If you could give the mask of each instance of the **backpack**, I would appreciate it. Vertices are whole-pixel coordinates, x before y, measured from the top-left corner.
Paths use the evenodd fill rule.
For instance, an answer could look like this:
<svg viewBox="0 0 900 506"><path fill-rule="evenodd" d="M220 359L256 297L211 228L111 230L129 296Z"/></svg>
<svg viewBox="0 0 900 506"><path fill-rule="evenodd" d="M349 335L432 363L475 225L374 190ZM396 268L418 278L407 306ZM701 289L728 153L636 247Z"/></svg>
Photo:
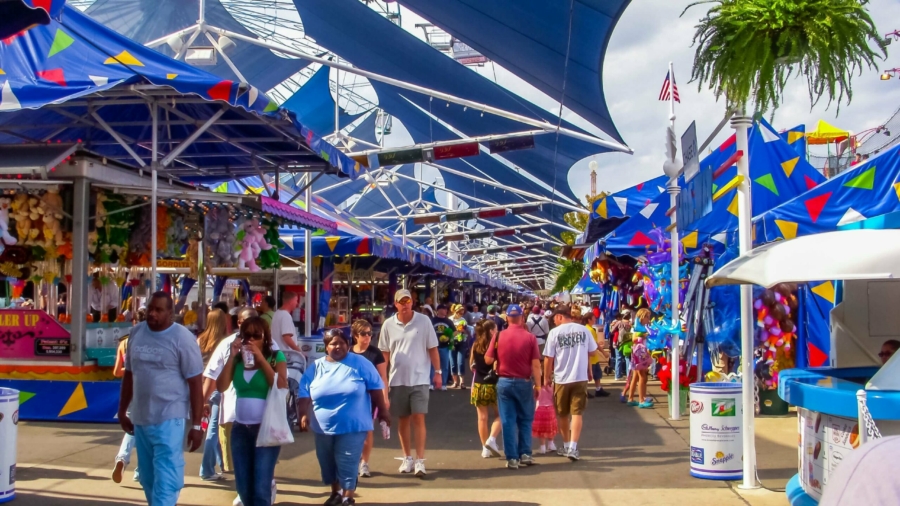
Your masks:
<svg viewBox="0 0 900 506"><path fill-rule="evenodd" d="M633 345L631 357L632 363L632 368L639 371L644 371L649 369L652 363L652 357L647 347L642 341Z"/></svg>
<svg viewBox="0 0 900 506"><path fill-rule="evenodd" d="M529 332L533 334L538 337L542 337L543 335L538 336L538 333L535 332L535 326L537 326L539 331L541 330L540 326L541 318L543 318L539 315L532 315L529 321ZM533 317L537 316L536 321Z"/></svg>

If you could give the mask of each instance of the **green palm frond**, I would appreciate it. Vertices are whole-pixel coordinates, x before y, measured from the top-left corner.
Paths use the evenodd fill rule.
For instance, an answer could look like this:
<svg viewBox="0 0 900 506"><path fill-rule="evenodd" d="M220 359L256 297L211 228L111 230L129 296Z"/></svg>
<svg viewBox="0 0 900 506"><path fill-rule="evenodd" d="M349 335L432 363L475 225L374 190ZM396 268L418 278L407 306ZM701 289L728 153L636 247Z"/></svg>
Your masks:
<svg viewBox="0 0 900 506"><path fill-rule="evenodd" d="M582 261L563 259L558 259L562 269L558 274L551 293L558 293L564 291L571 291L584 275L585 270L585 266Z"/></svg>
<svg viewBox="0 0 900 506"><path fill-rule="evenodd" d="M811 105L817 104L822 97L827 97L829 106L836 99L839 107L844 98L850 103L852 96L852 76L876 65L875 59L886 55L883 43L865 6L867 0L706 0L690 4L685 11L696 5L711 3L715 4L697 26L693 42L696 47L692 76L701 89L705 85L716 93L717 98L724 94L730 107L741 111L751 104L756 111L774 110L779 106L787 80L795 73L806 76ZM872 49L869 43L873 41L878 51Z"/></svg>

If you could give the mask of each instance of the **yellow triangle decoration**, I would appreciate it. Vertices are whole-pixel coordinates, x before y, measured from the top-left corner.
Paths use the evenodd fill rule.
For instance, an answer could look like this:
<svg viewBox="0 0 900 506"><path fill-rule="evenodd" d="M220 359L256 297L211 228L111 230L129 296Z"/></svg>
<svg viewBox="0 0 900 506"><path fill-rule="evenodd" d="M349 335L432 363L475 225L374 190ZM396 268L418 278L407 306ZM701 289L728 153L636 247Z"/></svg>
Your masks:
<svg viewBox="0 0 900 506"><path fill-rule="evenodd" d="M1 68L0 71L0 75L4 75L6 74L5 71L4 72Z"/></svg>
<svg viewBox="0 0 900 506"><path fill-rule="evenodd" d="M335 252L334 251L341 237L337 236L330 236L325 238L327 244L331 252Z"/></svg>
<svg viewBox="0 0 900 506"><path fill-rule="evenodd" d="M789 179L794 170L799 160L799 156L781 163L781 166Z"/></svg>
<svg viewBox="0 0 900 506"><path fill-rule="evenodd" d="M797 237L798 224L795 222L786 221L782 220L775 220L775 224L779 229L784 239L789 240Z"/></svg>
<svg viewBox="0 0 900 506"><path fill-rule="evenodd" d="M895 183L893 186L894 190L895 188L895 192L897 195L899 201L900 199L900 183Z"/></svg>
<svg viewBox="0 0 900 506"><path fill-rule="evenodd" d="M172 73L168 73L167 72L166 77L168 80L172 80L176 78L179 75L177 74Z"/></svg>
<svg viewBox="0 0 900 506"><path fill-rule="evenodd" d="M804 132L796 131L790 131L787 138L788 144L792 144L798 140L803 138L806 134Z"/></svg>
<svg viewBox="0 0 900 506"><path fill-rule="evenodd" d="M597 207L597 213L601 218L606 219L608 218L607 199L603 198Z"/></svg>
<svg viewBox="0 0 900 506"><path fill-rule="evenodd" d="M731 203L727 209L730 213L737 217L739 217L738 206L738 197L739 196L735 195Z"/></svg>
<svg viewBox="0 0 900 506"><path fill-rule="evenodd" d="M83 387L81 382L79 382L75 389L58 415L60 418L67 415L87 408L88 406Z"/></svg>
<svg viewBox="0 0 900 506"><path fill-rule="evenodd" d="M681 242L686 249L693 249L697 248L698 236L698 231L693 231L688 234L681 239Z"/></svg>
<svg viewBox="0 0 900 506"><path fill-rule="evenodd" d="M144 66L142 62L137 59L128 52L124 50L114 57L110 57L104 61L104 64L116 64L118 63L126 65L139 66Z"/></svg>
<svg viewBox="0 0 900 506"><path fill-rule="evenodd" d="M835 291L833 283L830 281L826 281L821 284L816 286L812 288L812 292L833 304L834 304L835 300Z"/></svg>

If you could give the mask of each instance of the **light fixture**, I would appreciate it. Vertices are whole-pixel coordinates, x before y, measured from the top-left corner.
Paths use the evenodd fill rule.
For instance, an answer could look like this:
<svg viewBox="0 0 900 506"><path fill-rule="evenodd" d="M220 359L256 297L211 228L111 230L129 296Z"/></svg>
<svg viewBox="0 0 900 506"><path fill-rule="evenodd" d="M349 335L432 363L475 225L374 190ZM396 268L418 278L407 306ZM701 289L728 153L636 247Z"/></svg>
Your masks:
<svg viewBox="0 0 900 506"><path fill-rule="evenodd" d="M218 39L218 45L222 52L226 52L235 47L236 45L234 41L228 37L224 35L220 35Z"/></svg>
<svg viewBox="0 0 900 506"><path fill-rule="evenodd" d="M886 72L885 72L880 76L880 80L885 81L890 80L892 76L891 75L890 73Z"/></svg>
<svg viewBox="0 0 900 506"><path fill-rule="evenodd" d="M166 38L166 43L176 54L180 52L184 45L184 43L180 35L174 34L167 39Z"/></svg>

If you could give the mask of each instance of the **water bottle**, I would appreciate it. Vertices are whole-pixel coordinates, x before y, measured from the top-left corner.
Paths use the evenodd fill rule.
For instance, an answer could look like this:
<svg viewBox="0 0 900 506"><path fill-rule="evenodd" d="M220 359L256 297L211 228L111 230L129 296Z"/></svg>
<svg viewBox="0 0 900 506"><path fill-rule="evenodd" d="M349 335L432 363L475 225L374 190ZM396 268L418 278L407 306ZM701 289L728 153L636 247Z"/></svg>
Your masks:
<svg viewBox="0 0 900 506"><path fill-rule="evenodd" d="M390 428L386 422L382 420L380 423L381 426L383 439L388 440L390 439L391 431L390 433Z"/></svg>
<svg viewBox="0 0 900 506"><path fill-rule="evenodd" d="M255 365L255 358L253 353L249 347L247 346L242 348L242 356L245 369L252 369Z"/></svg>

